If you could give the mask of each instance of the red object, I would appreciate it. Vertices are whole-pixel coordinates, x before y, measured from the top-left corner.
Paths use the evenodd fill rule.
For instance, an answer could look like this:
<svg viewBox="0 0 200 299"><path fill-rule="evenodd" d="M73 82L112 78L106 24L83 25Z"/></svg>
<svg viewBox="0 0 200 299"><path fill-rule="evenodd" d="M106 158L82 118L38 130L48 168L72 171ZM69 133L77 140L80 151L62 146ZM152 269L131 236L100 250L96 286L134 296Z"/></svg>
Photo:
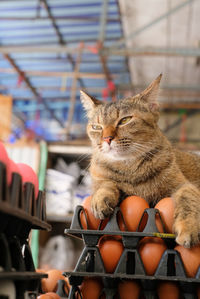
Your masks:
<svg viewBox="0 0 200 299"><path fill-rule="evenodd" d="M111 91L114 91L115 90L115 86L114 82L110 80L110 81L107 82L108 89Z"/></svg>
<svg viewBox="0 0 200 299"><path fill-rule="evenodd" d="M157 268L161 258L164 252L167 248L164 241L160 238L154 237L144 237L139 243L139 253L141 257L147 275L153 275L155 272Z"/></svg>
<svg viewBox="0 0 200 299"><path fill-rule="evenodd" d="M106 236L105 238L100 239L99 244L99 248L100 252L104 265L105 269L107 273L112 273L114 272L117 265L123 252L124 248L122 243L121 240L114 238Z"/></svg>
<svg viewBox="0 0 200 299"><path fill-rule="evenodd" d="M21 87L21 85L24 80L24 74L22 71L21 75L18 76L17 85L17 87Z"/></svg>
<svg viewBox="0 0 200 299"><path fill-rule="evenodd" d="M125 198L120 205L120 208L123 215L124 221L126 225L128 231L136 231L139 224L142 216L145 209L149 207L148 203L142 198L138 196L130 196L126 198ZM118 224L121 231L124 231L125 229L124 223L123 223L122 219L119 213L118 218ZM139 231L143 230L145 226L147 221L147 217L144 216L142 223L141 223Z"/></svg>
<svg viewBox="0 0 200 299"><path fill-rule="evenodd" d="M17 163L17 166L19 170L19 172L22 178L22 183L24 184L28 182L32 183L35 187L35 198L37 198L39 189L39 185L38 178L36 174L32 168L28 165L23 163Z"/></svg>
<svg viewBox="0 0 200 299"><path fill-rule="evenodd" d="M10 184L11 180L10 164L9 161L10 160L8 156L7 152L3 143L1 141L0 144L0 161L5 164L6 168L7 179L7 183Z"/></svg>

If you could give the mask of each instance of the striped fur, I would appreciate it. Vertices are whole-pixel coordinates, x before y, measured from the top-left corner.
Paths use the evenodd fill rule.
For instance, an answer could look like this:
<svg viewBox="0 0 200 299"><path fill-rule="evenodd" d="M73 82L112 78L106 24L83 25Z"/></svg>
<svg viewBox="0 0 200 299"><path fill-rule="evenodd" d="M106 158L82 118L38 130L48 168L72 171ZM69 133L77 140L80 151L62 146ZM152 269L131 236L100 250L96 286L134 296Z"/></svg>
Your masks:
<svg viewBox="0 0 200 299"><path fill-rule="evenodd" d="M172 196L175 203L174 230L177 236L176 241L180 244L188 247L199 242L198 234L200 229L200 157L174 149L170 143L160 130L157 123L159 118L159 111L157 97L161 76L159 76L147 89L140 94L133 97L110 103L104 103L89 96L89 95L81 91L81 99L89 117L87 131L92 143L93 151L91 162L90 171L93 182L93 189L92 206L95 216L102 219L111 214L118 203L121 191L127 195L137 195L145 198L148 203L153 206L161 199L165 197Z"/></svg>

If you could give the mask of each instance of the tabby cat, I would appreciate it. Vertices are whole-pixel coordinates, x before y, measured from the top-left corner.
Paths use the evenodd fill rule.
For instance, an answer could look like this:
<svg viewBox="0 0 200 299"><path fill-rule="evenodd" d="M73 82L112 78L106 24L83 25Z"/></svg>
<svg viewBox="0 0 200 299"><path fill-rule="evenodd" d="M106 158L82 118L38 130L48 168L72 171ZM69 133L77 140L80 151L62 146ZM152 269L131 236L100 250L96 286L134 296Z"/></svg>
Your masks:
<svg viewBox="0 0 200 299"><path fill-rule="evenodd" d="M158 127L159 111L159 105L157 100L161 75L141 93L115 102L103 102L81 91L81 100L89 118L87 131L92 143L93 150L90 169L93 184L92 211L97 218L103 219L111 214L118 204L121 192L127 195L136 195L144 198L153 207L161 198L172 196L175 204L174 225L173 229L176 236L177 243L186 247L189 247L199 242L200 223L200 156L193 154L180 151L174 148Z"/></svg>

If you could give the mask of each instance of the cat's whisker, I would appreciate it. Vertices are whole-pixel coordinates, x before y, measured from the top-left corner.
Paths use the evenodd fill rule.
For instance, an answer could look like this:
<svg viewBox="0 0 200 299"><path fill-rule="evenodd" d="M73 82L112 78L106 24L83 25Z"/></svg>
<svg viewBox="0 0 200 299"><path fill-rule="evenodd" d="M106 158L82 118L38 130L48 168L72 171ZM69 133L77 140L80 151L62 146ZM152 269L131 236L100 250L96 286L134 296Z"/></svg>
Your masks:
<svg viewBox="0 0 200 299"><path fill-rule="evenodd" d="M89 152L88 154L84 154L80 155L80 156L77 160L78 164L79 163L86 159L90 157L91 155Z"/></svg>

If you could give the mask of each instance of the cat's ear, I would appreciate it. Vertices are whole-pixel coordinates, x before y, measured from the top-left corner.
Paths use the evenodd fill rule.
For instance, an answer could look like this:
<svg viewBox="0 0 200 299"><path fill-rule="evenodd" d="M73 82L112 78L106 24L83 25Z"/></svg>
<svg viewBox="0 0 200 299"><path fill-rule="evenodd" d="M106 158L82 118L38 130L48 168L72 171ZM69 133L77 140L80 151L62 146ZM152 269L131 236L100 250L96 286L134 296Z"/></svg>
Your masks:
<svg viewBox="0 0 200 299"><path fill-rule="evenodd" d="M158 112L159 108L159 104L157 100L159 91L159 87L162 76L162 74L160 74L145 90L141 93L140 94L142 100L148 103L149 107L152 112Z"/></svg>
<svg viewBox="0 0 200 299"><path fill-rule="evenodd" d="M91 117L89 116L93 113L92 112L97 106L102 104L103 103L99 100L91 96L85 92L81 90L80 91L80 98L84 108L86 111L88 116Z"/></svg>

